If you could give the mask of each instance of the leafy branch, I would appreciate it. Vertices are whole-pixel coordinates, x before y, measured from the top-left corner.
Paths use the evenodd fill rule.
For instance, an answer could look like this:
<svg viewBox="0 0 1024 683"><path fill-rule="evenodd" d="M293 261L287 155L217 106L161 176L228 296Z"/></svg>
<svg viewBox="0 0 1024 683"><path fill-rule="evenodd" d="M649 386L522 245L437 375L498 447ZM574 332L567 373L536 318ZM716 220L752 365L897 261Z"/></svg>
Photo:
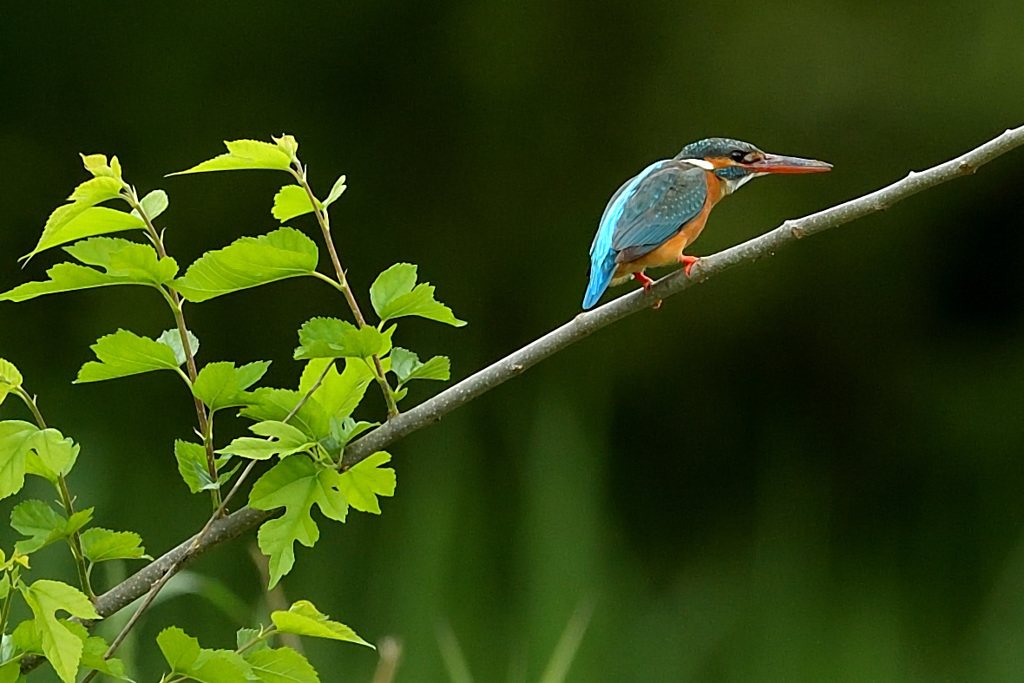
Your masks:
<svg viewBox="0 0 1024 683"><path fill-rule="evenodd" d="M437 421L442 417L568 346L613 323L697 284L701 284L731 268L769 256L800 239L836 227L881 210L917 193L974 172L983 165L1024 144L1024 125L1007 131L963 155L923 171L910 173L904 178L871 193L799 219L788 220L772 231L702 259L695 266L689 279L680 269L655 282L648 294L639 289L575 318L552 331L348 444L341 467L351 467L404 437ZM143 594L161 572L189 550L187 541L98 598L95 604L100 614L109 615ZM245 507L217 521L204 541L189 553L188 561L241 534L270 517L272 512Z"/></svg>

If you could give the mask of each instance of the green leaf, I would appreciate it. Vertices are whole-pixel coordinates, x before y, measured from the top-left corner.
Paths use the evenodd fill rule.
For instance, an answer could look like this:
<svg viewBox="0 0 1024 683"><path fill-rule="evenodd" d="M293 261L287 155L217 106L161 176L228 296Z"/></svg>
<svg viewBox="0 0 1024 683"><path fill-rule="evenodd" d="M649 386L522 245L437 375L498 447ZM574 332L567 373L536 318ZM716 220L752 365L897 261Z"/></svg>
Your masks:
<svg viewBox="0 0 1024 683"><path fill-rule="evenodd" d="M236 650L240 651L244 650L248 653L254 652L260 650L265 650L271 648L266 639L260 639L264 632L260 629L243 627L238 629L236 633ZM250 659L247 654L246 659Z"/></svg>
<svg viewBox="0 0 1024 683"><path fill-rule="evenodd" d="M116 658L104 659L104 655L109 648L109 644L102 637L90 636L88 630L80 624L73 622L66 622L67 626L84 642L83 651L80 666L90 669L94 669L115 678L119 678L123 680L130 680L125 675L125 668L123 662Z"/></svg>
<svg viewBox="0 0 1024 683"><path fill-rule="evenodd" d="M383 321L405 316L419 316L459 327L465 325L464 321L456 319L449 308L434 299L434 287L425 282L416 286L417 266L410 264L400 263L392 266L380 274L371 287L370 294L372 304L379 317Z"/></svg>
<svg viewBox="0 0 1024 683"><path fill-rule="evenodd" d="M385 349L385 336L373 326L356 327L346 321L334 318L316 317L303 324L299 331L300 346L294 351L294 357L299 360L315 358L339 358L344 357L369 358Z"/></svg>
<svg viewBox="0 0 1024 683"><path fill-rule="evenodd" d="M166 344L122 329L112 334L102 337L91 347L100 362L91 361L84 364L79 373L75 383L83 383L118 378L151 371L164 369L175 370L179 365L175 352Z"/></svg>
<svg viewBox="0 0 1024 683"><path fill-rule="evenodd" d="M17 420L0 421L0 499L5 498L18 492L23 487L26 470L26 455L28 451L27 445L33 435L40 431L34 424Z"/></svg>
<svg viewBox="0 0 1024 683"><path fill-rule="evenodd" d="M82 549L85 556L91 563L120 559L151 559L145 552L141 537L134 532L124 531L118 532L98 527L92 527L81 534Z"/></svg>
<svg viewBox="0 0 1024 683"><path fill-rule="evenodd" d="M205 448L201 445L176 439L174 446L174 451L180 475L193 494L205 490L214 489L219 487L217 482L212 481L208 468Z"/></svg>
<svg viewBox="0 0 1024 683"><path fill-rule="evenodd" d="M147 217L152 221L165 211L169 205L169 199L166 192L160 189L155 189L150 192L139 201Z"/></svg>
<svg viewBox="0 0 1024 683"><path fill-rule="evenodd" d="M320 386L309 400L317 402L328 416L341 418L348 417L360 403L368 387L373 380L373 374L366 363L358 359L346 359L343 373L338 373L333 359L317 358L309 361L304 369L300 379L299 390L303 394L308 392L327 364L331 365Z"/></svg>
<svg viewBox="0 0 1024 683"><path fill-rule="evenodd" d="M2 404L7 395L11 392L21 387L23 381L23 377L14 364L0 357L0 404Z"/></svg>
<svg viewBox="0 0 1024 683"><path fill-rule="evenodd" d="M336 201L347 188L346 183L346 175L341 175L335 182L323 204L325 209Z"/></svg>
<svg viewBox="0 0 1024 683"><path fill-rule="evenodd" d="M174 673L202 683L247 683L251 667L235 652L224 650L214 650L201 648L197 639L187 635L183 630L177 627L170 627L163 630L157 637L157 644Z"/></svg>
<svg viewBox="0 0 1024 683"><path fill-rule="evenodd" d="M272 136L272 139L277 147L287 154L292 161L296 160L297 158L298 143L294 136L288 134L284 134L279 137Z"/></svg>
<svg viewBox="0 0 1024 683"><path fill-rule="evenodd" d="M319 538L319 530L311 515L313 504L318 505L325 517L344 522L347 512L347 502L339 490L340 476L334 469L318 467L306 457L298 456L283 459L267 472L254 484L249 497L249 504L257 509L270 510L285 506L285 515L262 524L258 534L259 547L270 559L270 589L291 569L294 563L294 545L296 541L311 548Z"/></svg>
<svg viewBox="0 0 1024 683"><path fill-rule="evenodd" d="M268 439L259 439L251 437L240 437L235 439L226 447L217 451L217 453L228 454L250 459L263 460L276 456L286 456L308 450L315 445L300 429L286 423L278 421L262 421L251 426L249 430Z"/></svg>
<svg viewBox="0 0 1024 683"><path fill-rule="evenodd" d="M121 211L105 207L91 206L83 209L81 203L61 206L53 212L41 238L34 249L22 258L27 259L50 248L88 237L135 229L145 229L146 225L140 217Z"/></svg>
<svg viewBox="0 0 1024 683"><path fill-rule="evenodd" d="M259 237L242 237L223 249L208 252L189 267L184 276L173 281L170 285L190 302L201 302L226 294L288 278L312 274L316 270L319 254L316 244L304 234L292 228L284 227Z"/></svg>
<svg viewBox="0 0 1024 683"><path fill-rule="evenodd" d="M277 145L260 141L244 140L224 141L228 152L203 162L193 167L183 171L169 174L174 175L227 170L287 170L291 162L291 156Z"/></svg>
<svg viewBox="0 0 1024 683"><path fill-rule="evenodd" d="M255 650L246 656L246 661L250 664L257 683L321 683L315 670L305 657L291 648L283 647L275 649L265 649Z"/></svg>
<svg viewBox="0 0 1024 683"><path fill-rule="evenodd" d="M292 411L304 395L296 391L276 388L263 387L255 390L249 394L249 404L240 411L240 415L258 421L270 420L283 421ZM297 427L313 440L321 438L329 432L329 419L319 404L313 401L306 401L289 421L291 425Z"/></svg>
<svg viewBox="0 0 1024 683"><path fill-rule="evenodd" d="M408 350L395 347L391 354L391 370L397 376L400 385L414 379L426 379L447 381L450 377L450 363L448 358L443 356L435 356L425 363L421 363L416 354Z"/></svg>
<svg viewBox="0 0 1024 683"><path fill-rule="evenodd" d="M212 412L228 407L248 405L250 398L244 391L260 379L270 365L270 361L258 361L235 368L233 363L224 361L206 364L199 372L192 388L193 394L209 407Z"/></svg>
<svg viewBox="0 0 1024 683"><path fill-rule="evenodd" d="M82 158L91 159L96 162L103 161L90 169L88 160L85 167L95 174L97 169L105 166L107 173L84 182L76 187L69 199L71 203L60 206L52 212L44 226L39 242L33 251L24 258L29 258L39 252L49 248L87 235L80 235L64 239L69 235L74 235L93 219L89 218L75 227L70 225L81 218L85 212L99 203L119 197L124 183L111 172L103 155ZM114 211L108 208L103 211Z"/></svg>
<svg viewBox="0 0 1024 683"><path fill-rule="evenodd" d="M280 189L275 196L271 214L280 221L285 222L295 217L313 212L313 206L305 189L298 185L286 185Z"/></svg>
<svg viewBox="0 0 1024 683"><path fill-rule="evenodd" d="M73 263L58 263L47 271L48 280L24 283L0 295L0 299L18 302L44 295L114 285L139 285L157 287L171 282L177 273L177 262L171 257L159 258L153 247L118 238L95 237L64 248L67 252L85 264L102 267L105 272Z"/></svg>
<svg viewBox="0 0 1024 683"><path fill-rule="evenodd" d="M84 167L95 177L103 177L121 179L122 177L121 166L116 156L111 157L109 164L105 155L101 154L94 154L90 155L80 154Z"/></svg>
<svg viewBox="0 0 1024 683"><path fill-rule="evenodd" d="M0 683L18 683L19 680L23 681L27 679L21 677L20 660L12 660L0 666Z"/></svg>
<svg viewBox="0 0 1024 683"><path fill-rule="evenodd" d="M336 416L331 418L331 429L330 440L325 445L333 455L338 455L351 440L362 433L378 425L379 424L365 421L356 421L347 416L343 418Z"/></svg>
<svg viewBox="0 0 1024 683"><path fill-rule="evenodd" d="M68 538L91 520L93 510L90 508L74 513L70 519L55 510L46 503L38 500L27 500L17 505L12 511L10 524L15 530L30 538L16 542L16 550L23 554L30 554L55 542Z"/></svg>
<svg viewBox="0 0 1024 683"><path fill-rule="evenodd" d="M382 451L372 454L343 473L339 487L351 506L360 511L381 514L378 496L393 496L396 488L396 475L393 469L380 467L390 461L391 457L387 452Z"/></svg>
<svg viewBox="0 0 1024 683"><path fill-rule="evenodd" d="M318 611L310 601L301 600L294 603L288 611L279 610L272 612L271 619L280 632L304 636L323 638L358 643L375 649L373 645L361 638L348 626L332 620L326 615Z"/></svg>
<svg viewBox="0 0 1024 683"><path fill-rule="evenodd" d="M66 624L56 618L56 611L61 610L79 618L96 619L101 618L87 597L75 588L57 581L39 580L22 590L25 599L33 613L35 626L40 635L42 651L61 679L65 683L74 683L76 675L83 651L83 642Z"/></svg>
<svg viewBox="0 0 1024 683"><path fill-rule="evenodd" d="M80 449L70 437L64 437L57 429L49 428L38 431L27 440L25 446L28 451L26 459L26 472L32 474L43 477L55 484L59 476L68 474L76 462Z"/></svg>
<svg viewBox="0 0 1024 683"><path fill-rule="evenodd" d="M180 333L177 329L169 329L164 332L155 340L170 347L174 353L179 367L187 360ZM196 355L199 348L199 339L190 331L188 331L189 346L193 359Z"/></svg>

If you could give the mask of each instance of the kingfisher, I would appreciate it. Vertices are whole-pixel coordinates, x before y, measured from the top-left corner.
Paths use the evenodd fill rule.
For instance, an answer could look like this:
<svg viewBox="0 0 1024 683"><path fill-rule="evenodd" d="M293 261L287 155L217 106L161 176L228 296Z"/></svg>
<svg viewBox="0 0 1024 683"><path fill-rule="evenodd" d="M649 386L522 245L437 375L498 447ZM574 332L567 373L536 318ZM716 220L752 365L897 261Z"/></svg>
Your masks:
<svg viewBox="0 0 1024 683"><path fill-rule="evenodd" d="M684 250L698 238L714 205L753 178L764 175L827 172L833 167L822 161L766 153L750 143L726 138L708 138L686 145L674 158L655 162L627 181L613 194L604 211L590 250L591 261L588 286L583 303L584 310L592 308L607 288L634 278L648 291L654 281L644 273L646 268L682 263L687 277L698 257L682 254Z"/></svg>

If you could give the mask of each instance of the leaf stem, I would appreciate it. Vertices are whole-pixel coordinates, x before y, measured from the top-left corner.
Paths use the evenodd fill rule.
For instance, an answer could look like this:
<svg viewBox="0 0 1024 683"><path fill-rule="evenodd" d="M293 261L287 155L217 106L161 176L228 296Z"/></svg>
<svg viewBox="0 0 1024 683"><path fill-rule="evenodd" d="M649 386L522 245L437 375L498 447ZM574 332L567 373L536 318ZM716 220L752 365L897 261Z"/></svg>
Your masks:
<svg viewBox="0 0 1024 683"><path fill-rule="evenodd" d="M79 531L75 529L68 541L75 564L82 590L92 602L96 596L92 589ZM57 473L56 487L68 520L74 515L74 500L69 490L64 474ZM14 392L27 406L33 415L36 422L41 430L47 429L46 423L38 407L36 398L19 386L15 388Z"/></svg>
<svg viewBox="0 0 1024 683"><path fill-rule="evenodd" d="M161 286L162 291L171 309L181 341L190 383L194 384L198 373L185 321L181 297L175 290ZM141 217L146 225L146 233L161 258L168 257L162 234L155 227L150 218L142 206L134 187L127 184L122 196ZM206 452L208 471L212 481L216 481L219 476L216 463L212 440L206 438L206 434L212 434L211 416L207 414L206 407L199 398L193 395L200 433L204 435L204 444ZM220 505L220 492L216 489L211 489L212 506L216 510Z"/></svg>
<svg viewBox="0 0 1024 683"><path fill-rule="evenodd" d="M329 216L315 196L308 181L306 168L296 159L289 170L306 192L313 208L313 212L321 228L341 290L344 295L359 328L365 327L367 323L353 294L347 282L346 276L336 249L330 229ZM378 354L374 354L372 358L375 379L380 386L386 402L389 420L399 414L393 390L388 383L384 369Z"/></svg>

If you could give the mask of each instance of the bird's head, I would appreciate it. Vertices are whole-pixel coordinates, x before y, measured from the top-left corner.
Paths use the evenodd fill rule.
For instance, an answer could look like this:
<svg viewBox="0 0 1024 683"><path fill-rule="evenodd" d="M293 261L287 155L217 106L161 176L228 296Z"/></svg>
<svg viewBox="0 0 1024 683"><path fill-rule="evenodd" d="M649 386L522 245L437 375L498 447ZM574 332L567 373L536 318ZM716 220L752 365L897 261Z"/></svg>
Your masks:
<svg viewBox="0 0 1024 683"><path fill-rule="evenodd" d="M684 147L675 159L696 165L715 175L725 183L727 192L732 192L754 177L770 174L790 174L824 172L828 171L832 168L831 164L815 160L767 153L747 142L724 138L708 138L690 144Z"/></svg>

